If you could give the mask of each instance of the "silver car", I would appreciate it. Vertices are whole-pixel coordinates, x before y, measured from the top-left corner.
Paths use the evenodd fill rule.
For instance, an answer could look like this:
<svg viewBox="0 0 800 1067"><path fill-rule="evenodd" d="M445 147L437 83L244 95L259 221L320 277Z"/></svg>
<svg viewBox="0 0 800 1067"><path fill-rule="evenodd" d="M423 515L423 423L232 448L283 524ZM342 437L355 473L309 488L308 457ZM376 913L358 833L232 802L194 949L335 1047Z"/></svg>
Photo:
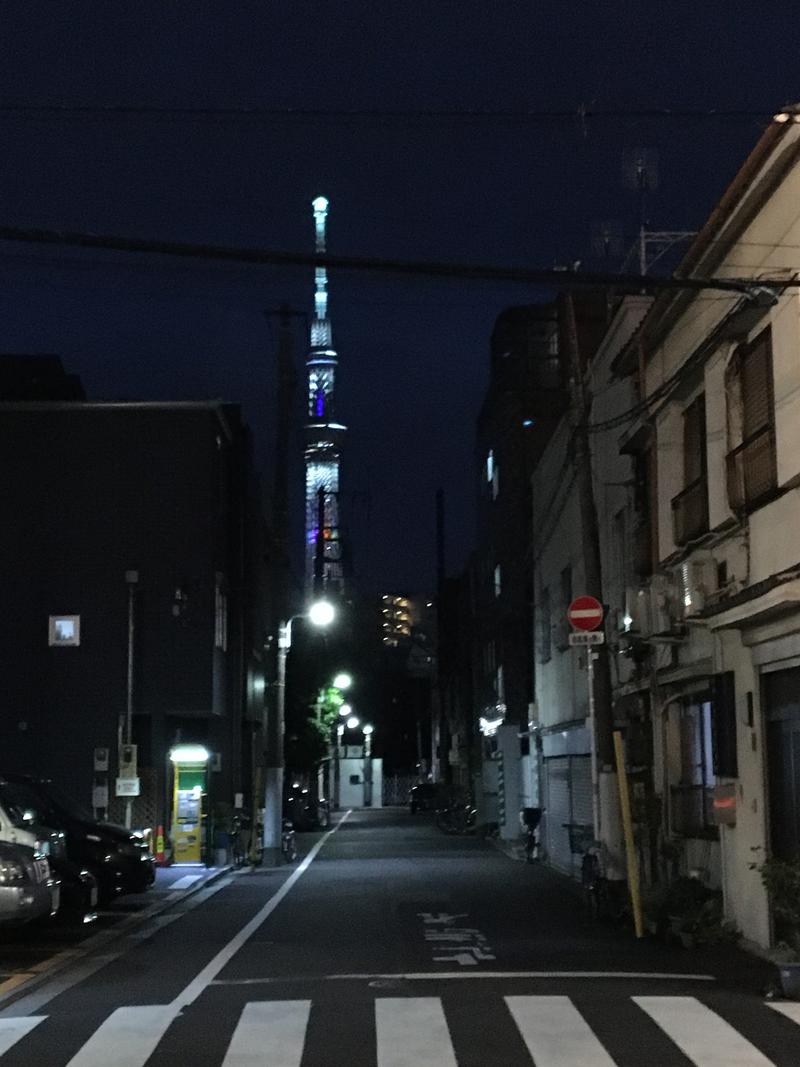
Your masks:
<svg viewBox="0 0 800 1067"><path fill-rule="evenodd" d="M60 885L57 879L52 878L47 856L29 847L0 842L0 924L21 924L37 918L46 918L56 914L60 901Z"/></svg>

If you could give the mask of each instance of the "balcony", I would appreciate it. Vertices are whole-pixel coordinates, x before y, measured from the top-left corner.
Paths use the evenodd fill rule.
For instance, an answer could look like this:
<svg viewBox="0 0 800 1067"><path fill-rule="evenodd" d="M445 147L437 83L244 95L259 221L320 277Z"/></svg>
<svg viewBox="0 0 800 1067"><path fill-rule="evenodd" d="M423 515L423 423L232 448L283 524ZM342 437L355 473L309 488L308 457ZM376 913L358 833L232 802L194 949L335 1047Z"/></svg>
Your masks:
<svg viewBox="0 0 800 1067"><path fill-rule="evenodd" d="M777 474L774 427L769 424L755 433L727 455L727 483L729 503L734 512L749 512L774 495L777 487Z"/></svg>
<svg viewBox="0 0 800 1067"><path fill-rule="evenodd" d="M708 531L709 517L707 481L705 475L694 481L672 499L673 527L673 536L676 545L683 546Z"/></svg>

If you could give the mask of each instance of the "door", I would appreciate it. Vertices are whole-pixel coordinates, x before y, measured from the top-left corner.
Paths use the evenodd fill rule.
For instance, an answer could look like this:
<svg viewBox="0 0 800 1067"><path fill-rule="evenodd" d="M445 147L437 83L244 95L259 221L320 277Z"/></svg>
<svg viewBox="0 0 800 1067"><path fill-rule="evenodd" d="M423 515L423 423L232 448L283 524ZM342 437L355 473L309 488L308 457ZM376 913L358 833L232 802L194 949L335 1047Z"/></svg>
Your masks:
<svg viewBox="0 0 800 1067"><path fill-rule="evenodd" d="M763 675L763 691L766 714L770 841L772 855L782 859L791 859L800 855L800 667Z"/></svg>

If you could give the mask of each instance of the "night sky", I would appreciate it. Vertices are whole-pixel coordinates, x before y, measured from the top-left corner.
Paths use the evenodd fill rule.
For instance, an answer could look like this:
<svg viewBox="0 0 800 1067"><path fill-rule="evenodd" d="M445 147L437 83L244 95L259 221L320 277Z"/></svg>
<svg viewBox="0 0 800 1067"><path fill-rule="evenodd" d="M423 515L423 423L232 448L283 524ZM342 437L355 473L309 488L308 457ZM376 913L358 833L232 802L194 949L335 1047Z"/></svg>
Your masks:
<svg viewBox="0 0 800 1067"><path fill-rule="evenodd" d="M545 267L581 261L586 268L618 267L598 259L591 236L600 221L618 220L629 244L638 223L638 196L623 183L621 161L627 149L645 147L658 157L658 186L647 203L649 225L660 230L699 227L774 111L800 96L799 24L792 4L696 1L658 4L579 0L478 0L209 3L197 2L6 2L2 6L0 224L312 252L311 198L322 193L330 198L329 246L332 253ZM447 488L448 568L460 566L473 540L473 423L487 376L489 335L502 308L547 296L521 287L333 273L330 285L334 341L340 355L339 416L350 428L343 464L343 507L351 528L356 576L364 588L431 588L434 569L434 493L439 484ZM244 403L264 468L273 429L274 327L263 313L283 301L310 313L313 289L310 269L249 268L0 244L0 351L58 352L94 398L222 398ZM12 110L53 104L66 107L244 108L423 112L537 109L539 117L310 116L53 113ZM732 110L736 115L646 118L630 113L650 109ZM580 122L580 104L617 114ZM298 366L306 346L298 324Z"/></svg>

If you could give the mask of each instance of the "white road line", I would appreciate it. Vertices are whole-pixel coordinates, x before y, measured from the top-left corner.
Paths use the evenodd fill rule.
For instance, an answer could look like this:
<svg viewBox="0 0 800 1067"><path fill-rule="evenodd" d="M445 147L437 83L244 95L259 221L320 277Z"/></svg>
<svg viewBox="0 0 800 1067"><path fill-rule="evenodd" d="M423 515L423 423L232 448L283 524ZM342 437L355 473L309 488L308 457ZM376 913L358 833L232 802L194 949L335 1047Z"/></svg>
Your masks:
<svg viewBox="0 0 800 1067"><path fill-rule="evenodd" d="M305 1036L311 1004L309 1000L292 1001L253 1002L246 1005L235 1030L222 1067L300 1067L305 1043Z"/></svg>
<svg viewBox="0 0 800 1067"><path fill-rule="evenodd" d="M378 998L375 1003L375 1013L377 1037L377 1067L457 1067L456 1061L444 1012L439 998L427 997L423 998Z"/></svg>
<svg viewBox="0 0 800 1067"><path fill-rule="evenodd" d="M209 984L216 986L235 986L279 984L294 980L299 977L306 981L364 981L383 980L428 981L462 979L493 980L525 979L601 979L644 980L694 982L716 982L716 977L707 974L643 972L517 971L443 971L388 973L348 973L321 975L305 974L298 976L276 976L241 979L216 980Z"/></svg>
<svg viewBox="0 0 800 1067"><path fill-rule="evenodd" d="M694 998L686 996L667 997L635 996L633 1000L649 1015L667 1035L697 1067L775 1067L772 1063L726 1021Z"/></svg>
<svg viewBox="0 0 800 1067"><path fill-rule="evenodd" d="M769 1007L782 1014L800 1026L800 1002L771 1002L767 1002Z"/></svg>
<svg viewBox="0 0 800 1067"><path fill-rule="evenodd" d="M177 880L169 886L169 892L186 889L200 880L204 876L201 874L195 874L193 875L187 875Z"/></svg>
<svg viewBox="0 0 800 1067"><path fill-rule="evenodd" d="M122 1007L115 1010L94 1033L70 1061L66 1067L108 1067L112 1064L116 1067L143 1067L178 1013L173 1006L153 1005L149 1006Z"/></svg>
<svg viewBox="0 0 800 1067"><path fill-rule="evenodd" d="M26 1017L4 1019L0 1019L0 1055L2 1055L43 1021L48 1016L30 1016Z"/></svg>
<svg viewBox="0 0 800 1067"><path fill-rule="evenodd" d="M506 996L505 1000L529 1052L538 1067L573 1067L578 1064L590 1064L594 1067L614 1067L614 1062L578 1010L567 996Z"/></svg>
<svg viewBox="0 0 800 1067"><path fill-rule="evenodd" d="M187 1006L196 1000L250 937L263 923L289 892L296 882L308 868L322 847L341 826L351 813L351 808L343 814L339 822L320 839L286 881L255 915L211 960L174 1000L172 1004L178 1008Z"/></svg>

